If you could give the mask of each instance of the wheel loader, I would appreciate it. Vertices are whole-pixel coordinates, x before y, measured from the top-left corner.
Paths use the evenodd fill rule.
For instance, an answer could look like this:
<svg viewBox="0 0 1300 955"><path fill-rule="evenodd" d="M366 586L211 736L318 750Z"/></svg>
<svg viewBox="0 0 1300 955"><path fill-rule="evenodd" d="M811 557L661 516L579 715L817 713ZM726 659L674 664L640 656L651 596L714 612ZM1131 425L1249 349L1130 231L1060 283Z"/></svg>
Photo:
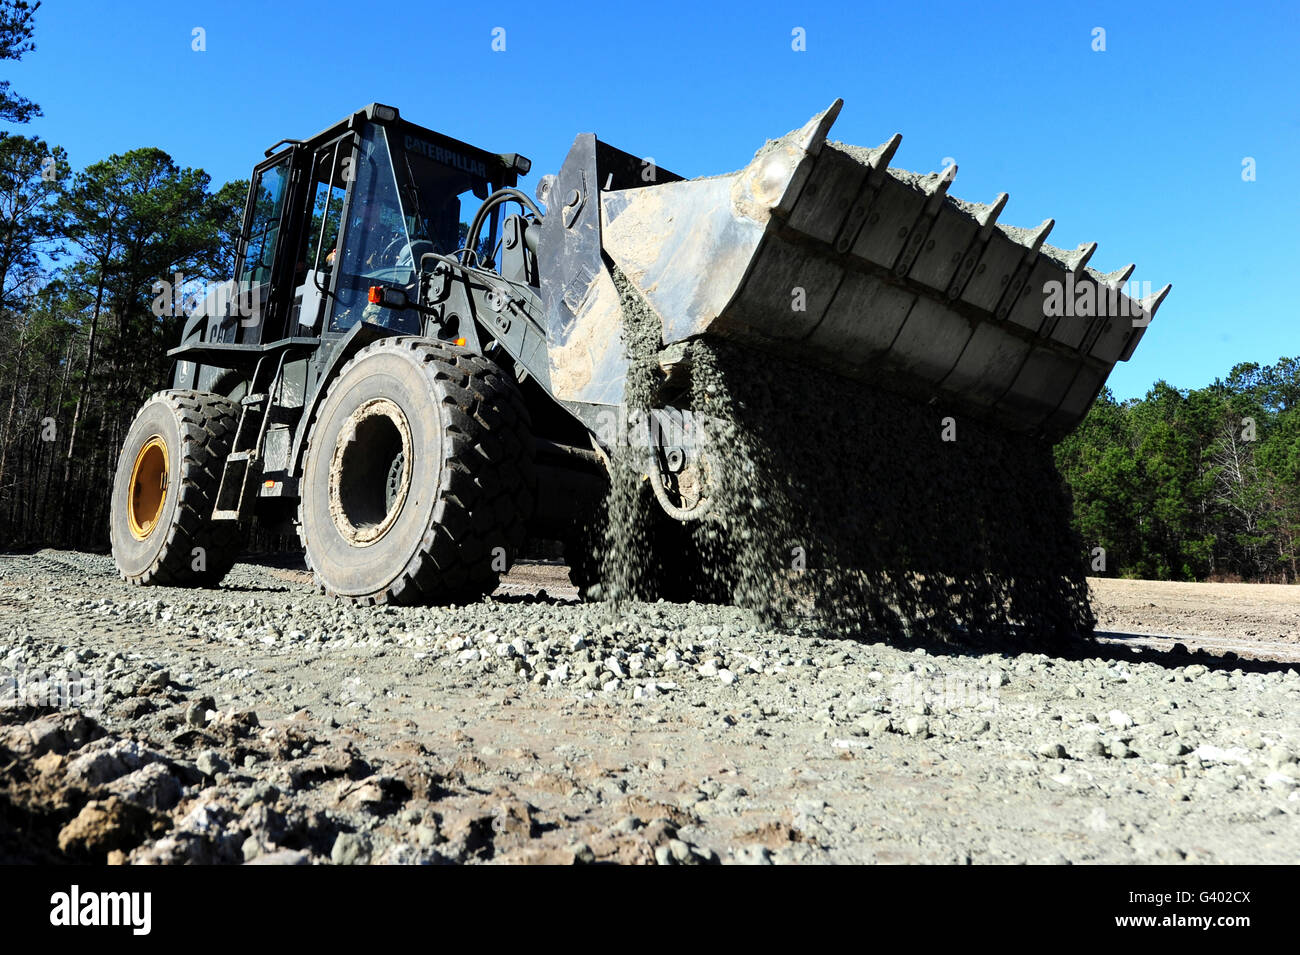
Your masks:
<svg viewBox="0 0 1300 955"><path fill-rule="evenodd" d="M373 103L312 137L276 143L253 171L233 278L211 289L185 322L170 386L146 401L124 441L112 491L111 546L123 579L135 584L214 585L229 571L253 523L296 529L319 588L353 602L421 604L471 600L491 591L530 538L567 540L570 562L587 583L599 572L582 527L618 468L632 468L668 528L707 519L711 496L710 448L693 425L691 343L713 341L923 405L937 403L982 426L1054 443L1082 419L1116 362L1129 359L1168 287L1144 299L1125 293L1132 265L1106 275L1087 266L1096 244L1063 251L1046 243L1052 221L1028 230L999 223L1007 195L982 205L947 195L956 167L923 176L890 167L901 136L869 149L827 141L840 100L802 127L765 145L743 169L727 175L689 180L587 134L577 136L559 172L541 177L533 198L516 187L531 162L517 153L491 153L407 121L392 107ZM629 389L631 310L649 323L649 386ZM1062 287L1088 307L1058 314ZM666 566L690 556L666 544L657 558Z"/></svg>

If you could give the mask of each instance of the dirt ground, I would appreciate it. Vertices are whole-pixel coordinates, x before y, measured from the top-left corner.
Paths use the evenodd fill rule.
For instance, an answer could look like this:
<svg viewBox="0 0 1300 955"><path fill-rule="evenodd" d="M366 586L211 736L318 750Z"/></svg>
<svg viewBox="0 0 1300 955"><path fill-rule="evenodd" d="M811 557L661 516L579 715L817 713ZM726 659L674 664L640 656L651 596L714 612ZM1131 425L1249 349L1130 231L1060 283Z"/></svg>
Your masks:
<svg viewBox="0 0 1300 955"><path fill-rule="evenodd" d="M1300 692L1300 588L1094 580L1100 642L1050 656L848 642L805 628L770 630L735 608L657 603L633 606L617 617L603 604L581 604L556 563L517 567L493 598L465 607L360 609L317 594L294 567L238 565L218 591L127 587L104 556L46 551L0 557L0 861L339 863L545 862L706 863L890 862L987 863L1300 862Z"/></svg>
<svg viewBox="0 0 1300 955"><path fill-rule="evenodd" d="M1106 639L1121 639L1166 650L1176 642L1217 653L1233 650L1245 657L1279 660L1300 660L1300 587L1293 586L1228 583L1211 584L1090 578L1092 606L1098 617L1098 628Z"/></svg>

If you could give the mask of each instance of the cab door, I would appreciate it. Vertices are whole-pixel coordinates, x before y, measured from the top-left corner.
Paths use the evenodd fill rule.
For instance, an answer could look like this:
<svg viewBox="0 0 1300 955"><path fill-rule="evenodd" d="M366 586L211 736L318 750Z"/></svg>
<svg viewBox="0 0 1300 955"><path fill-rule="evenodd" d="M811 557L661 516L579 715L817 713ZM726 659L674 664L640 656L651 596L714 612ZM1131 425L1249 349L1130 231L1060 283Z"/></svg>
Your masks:
<svg viewBox="0 0 1300 955"><path fill-rule="evenodd" d="M245 216L236 273L236 301L219 340L249 344L265 343L284 337L288 312L286 291L291 275L293 253L298 186L301 180L299 148L291 148L273 156L254 169Z"/></svg>

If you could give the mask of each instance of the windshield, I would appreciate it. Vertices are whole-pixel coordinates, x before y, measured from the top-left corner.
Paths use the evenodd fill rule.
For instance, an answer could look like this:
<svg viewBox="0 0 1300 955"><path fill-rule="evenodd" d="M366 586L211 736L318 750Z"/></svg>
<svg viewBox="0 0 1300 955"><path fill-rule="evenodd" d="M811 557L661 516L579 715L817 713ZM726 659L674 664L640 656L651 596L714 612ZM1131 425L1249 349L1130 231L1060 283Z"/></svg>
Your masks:
<svg viewBox="0 0 1300 955"><path fill-rule="evenodd" d="M379 283L409 290L412 298L421 256L432 251L449 255L460 249L465 229L462 209L470 218L491 187L484 178L439 162L427 155L435 148L413 136L388 133L376 123L366 126L354 170L353 194L347 212L332 328L343 331L363 319L418 333L420 316L413 310L400 311L368 305L368 288Z"/></svg>
<svg viewBox="0 0 1300 955"><path fill-rule="evenodd" d="M437 148L412 135L402 136L403 143L397 173L401 188L406 224L413 243L427 251L450 255L460 250L468 224L464 220L470 218L481 200L487 197L492 188L484 179L430 158L430 154L437 155Z"/></svg>

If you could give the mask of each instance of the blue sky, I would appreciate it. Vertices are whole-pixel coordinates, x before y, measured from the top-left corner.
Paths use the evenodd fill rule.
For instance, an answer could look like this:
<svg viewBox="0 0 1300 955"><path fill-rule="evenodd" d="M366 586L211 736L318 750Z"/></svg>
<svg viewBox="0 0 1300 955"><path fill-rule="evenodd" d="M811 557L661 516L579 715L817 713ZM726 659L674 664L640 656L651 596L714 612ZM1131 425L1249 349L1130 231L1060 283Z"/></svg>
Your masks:
<svg viewBox="0 0 1300 955"><path fill-rule="evenodd" d="M46 115L23 130L64 146L75 168L135 146L160 146L183 165L202 166L217 182L244 176L272 141L311 134L370 100L391 103L416 122L495 151L524 153L535 162L524 188L559 165L575 134L586 131L685 176L714 174L741 167L764 141L801 124L839 95L847 101L832 137L873 147L899 131L904 138L894 165L926 173L953 156L961 168L950 193L979 202L1010 192L1002 222L1026 227L1054 217L1053 244L1100 243L1091 265L1106 271L1136 261L1135 280L1175 286L1131 362L1118 365L1109 382L1119 398L1139 396L1159 377L1179 387L1202 387L1240 361L1271 362L1300 352L1300 193L1291 169L1300 151L1300 3L1100 3L797 4L609 3L598 5L345 2L46 2L38 13L35 52L4 70L17 91L41 104ZM1243 158L1255 159L1257 180L1242 181ZM806 31L806 51L791 50L791 31ZM192 51L193 28L206 31L206 51ZM505 28L505 52L490 48L495 27ZM1106 29L1106 51L1091 49L1096 26Z"/></svg>

